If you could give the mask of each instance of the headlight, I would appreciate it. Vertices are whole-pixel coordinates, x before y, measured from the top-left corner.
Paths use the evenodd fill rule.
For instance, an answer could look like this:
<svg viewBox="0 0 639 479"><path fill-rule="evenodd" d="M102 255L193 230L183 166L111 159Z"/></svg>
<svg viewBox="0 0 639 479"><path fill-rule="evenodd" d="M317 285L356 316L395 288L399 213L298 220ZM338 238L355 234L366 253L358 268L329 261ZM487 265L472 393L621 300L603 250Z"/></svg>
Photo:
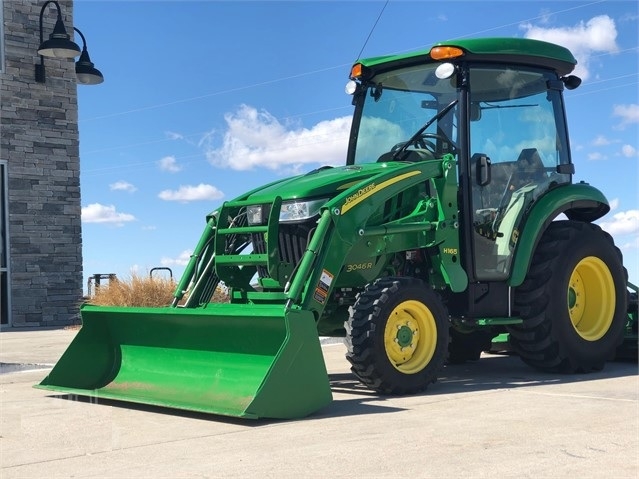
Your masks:
<svg viewBox="0 0 639 479"><path fill-rule="evenodd" d="M283 202L281 206L279 218L280 222L290 222L299 221L311 218L318 214L322 205L326 203L327 199L316 199L318 200L304 201L291 201Z"/></svg>
<svg viewBox="0 0 639 479"><path fill-rule="evenodd" d="M252 205L247 207L247 220L249 225L262 225L262 205Z"/></svg>

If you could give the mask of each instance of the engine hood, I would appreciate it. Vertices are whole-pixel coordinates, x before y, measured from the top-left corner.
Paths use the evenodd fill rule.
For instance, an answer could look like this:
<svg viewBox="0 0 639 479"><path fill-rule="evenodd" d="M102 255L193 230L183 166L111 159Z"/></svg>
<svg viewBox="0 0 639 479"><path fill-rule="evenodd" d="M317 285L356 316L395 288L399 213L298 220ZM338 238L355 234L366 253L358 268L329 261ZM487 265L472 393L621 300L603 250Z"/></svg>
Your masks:
<svg viewBox="0 0 639 479"><path fill-rule="evenodd" d="M399 163L374 163L333 167L324 167L305 174L284 179L255 190L243 197L247 200L266 203L271 202L278 195L284 200L322 198L330 198L341 192L370 177L389 169L395 169L405 164Z"/></svg>

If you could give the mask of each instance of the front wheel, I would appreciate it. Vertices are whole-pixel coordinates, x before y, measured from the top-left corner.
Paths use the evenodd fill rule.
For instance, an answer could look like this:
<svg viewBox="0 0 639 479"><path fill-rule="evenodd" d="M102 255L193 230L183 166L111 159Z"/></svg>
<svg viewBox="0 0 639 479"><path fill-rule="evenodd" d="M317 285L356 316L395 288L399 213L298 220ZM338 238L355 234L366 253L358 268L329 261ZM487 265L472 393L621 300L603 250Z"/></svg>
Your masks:
<svg viewBox="0 0 639 479"><path fill-rule="evenodd" d="M524 321L521 325L509 326L511 343L516 351L525 362L539 369L558 372L586 372L602 369L606 361L613 358L617 347L621 344L626 321L626 288L627 272L623 266L621 253L615 246L612 238L597 225L573 221L559 221L551 223L544 233L535 252L529 272L524 282L515 292L515 305Z"/></svg>
<svg viewBox="0 0 639 479"><path fill-rule="evenodd" d="M441 301L425 282L411 278L381 278L366 287L350 310L350 316L346 324L347 359L352 364L351 371L369 388L385 394L410 394L424 390L430 383L434 382L446 359L449 339L449 328L446 310Z"/></svg>

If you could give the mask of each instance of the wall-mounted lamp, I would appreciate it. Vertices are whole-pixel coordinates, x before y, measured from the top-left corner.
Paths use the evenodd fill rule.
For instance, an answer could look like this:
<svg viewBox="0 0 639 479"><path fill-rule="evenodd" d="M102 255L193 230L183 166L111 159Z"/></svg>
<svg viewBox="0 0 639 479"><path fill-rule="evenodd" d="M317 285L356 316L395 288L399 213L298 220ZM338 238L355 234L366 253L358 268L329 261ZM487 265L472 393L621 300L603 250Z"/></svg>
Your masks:
<svg viewBox="0 0 639 479"><path fill-rule="evenodd" d="M40 56L40 63L35 65L35 81L41 83L45 83L46 78L45 74L44 57L55 58L73 58L80 55L78 62L76 62L76 75L80 83L85 84L98 84L104 81L102 73L96 69L91 61L86 48L86 41L84 35L74 26L74 30L80 34L83 42L83 49L70 39L63 22L59 3L55 0L47 0L42 7L39 18L40 45L37 52ZM57 20L53 30L48 40L44 41L43 28L43 17L46 7L52 3L54 4L57 10Z"/></svg>
<svg viewBox="0 0 639 479"><path fill-rule="evenodd" d="M83 45L81 56L75 65L75 69L77 78L80 83L90 85L101 84L104 80L103 75L94 65L91 61L87 50L85 37L80 30L74 27L74 29L81 37Z"/></svg>

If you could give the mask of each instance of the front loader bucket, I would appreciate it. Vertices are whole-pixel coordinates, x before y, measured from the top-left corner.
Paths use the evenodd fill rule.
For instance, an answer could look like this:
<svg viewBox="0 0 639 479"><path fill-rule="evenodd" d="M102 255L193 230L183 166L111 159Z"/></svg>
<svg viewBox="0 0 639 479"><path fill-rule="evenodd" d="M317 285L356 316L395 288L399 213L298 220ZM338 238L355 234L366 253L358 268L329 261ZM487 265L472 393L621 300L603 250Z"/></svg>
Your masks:
<svg viewBox="0 0 639 479"><path fill-rule="evenodd" d="M285 311L283 306L258 305L211 304L204 308L136 308L83 306L82 311L83 326L51 372L37 387L77 395L112 399L245 418L301 418L331 403L332 396L314 319L311 312L296 310Z"/></svg>

